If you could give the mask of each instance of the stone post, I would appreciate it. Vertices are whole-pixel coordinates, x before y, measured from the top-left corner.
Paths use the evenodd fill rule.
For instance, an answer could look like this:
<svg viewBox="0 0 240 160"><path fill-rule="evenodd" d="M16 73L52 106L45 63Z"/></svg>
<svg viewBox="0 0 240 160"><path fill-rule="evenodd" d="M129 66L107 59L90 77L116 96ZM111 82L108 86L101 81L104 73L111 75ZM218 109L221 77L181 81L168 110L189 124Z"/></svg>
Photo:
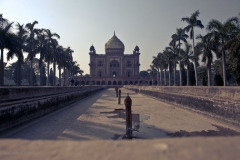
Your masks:
<svg viewBox="0 0 240 160"><path fill-rule="evenodd" d="M115 89L116 93L116 97L118 97L118 88L116 87Z"/></svg>
<svg viewBox="0 0 240 160"><path fill-rule="evenodd" d="M121 104L121 90L119 88L118 100L118 104Z"/></svg>
<svg viewBox="0 0 240 160"><path fill-rule="evenodd" d="M130 137L132 136L132 115L131 110L132 102L131 98L130 98L128 93L127 92L127 96L124 101L125 105L126 115L126 136L127 134L129 138Z"/></svg>

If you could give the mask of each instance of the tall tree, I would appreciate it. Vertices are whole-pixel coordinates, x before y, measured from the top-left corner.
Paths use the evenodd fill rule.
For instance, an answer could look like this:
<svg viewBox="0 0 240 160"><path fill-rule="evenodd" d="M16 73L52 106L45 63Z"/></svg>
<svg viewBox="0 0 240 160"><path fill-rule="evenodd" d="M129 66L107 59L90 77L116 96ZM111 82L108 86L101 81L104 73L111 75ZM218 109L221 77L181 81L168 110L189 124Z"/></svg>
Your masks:
<svg viewBox="0 0 240 160"><path fill-rule="evenodd" d="M190 84L189 82L190 82L189 76L190 78L190 64L191 64L190 60L193 60L193 56L192 53L193 55L192 49L192 45L191 45L187 43L185 43L185 47L182 51L181 49L182 64L186 66L187 68L187 86L191 85Z"/></svg>
<svg viewBox="0 0 240 160"><path fill-rule="evenodd" d="M200 39L201 41L197 43L196 48L197 52L201 53L202 55L202 62L206 63L207 72L208 76L208 86L210 86L212 85L211 78L212 80L211 69L211 65L213 61L213 51L215 51L217 46L217 44L212 41L211 40L211 34L208 34L204 36L200 35L197 36L197 39Z"/></svg>
<svg viewBox="0 0 240 160"><path fill-rule="evenodd" d="M3 28L10 23L9 22L7 19L3 18L3 14L0 14L0 28Z"/></svg>
<svg viewBox="0 0 240 160"><path fill-rule="evenodd" d="M164 58L167 64L168 64L169 78L169 84L167 85L171 86L171 75L173 64L173 56L174 56L171 51L170 53L167 49L166 47L165 50L163 52Z"/></svg>
<svg viewBox="0 0 240 160"><path fill-rule="evenodd" d="M55 85L56 69L56 51L58 44L57 40L54 38L60 39L60 36L58 34L54 33L53 33L49 30L47 29L46 31L47 35L47 39L52 49L53 61L53 85Z"/></svg>
<svg viewBox="0 0 240 160"><path fill-rule="evenodd" d="M175 34L171 37L175 37L174 38L178 43L177 47L178 45L178 47L179 67L180 82L180 86L182 86L182 74L181 70L183 65L181 63L181 58L180 54L181 48L181 41L185 42L186 44L187 40L186 40L188 37L189 36L185 34L185 30L181 28L177 28L176 30L176 34Z"/></svg>
<svg viewBox="0 0 240 160"><path fill-rule="evenodd" d="M188 23L188 27L187 25L184 29L188 32L190 31L190 39L194 40L193 41L193 53L195 56L195 49L194 51L195 46L194 39L194 27L197 27L202 29L203 27L204 29L204 26L201 21L202 20L198 20L198 17L200 13L198 10L196 11L189 17L182 18L182 21L184 21ZM194 61L195 72L196 86L197 86L198 81L197 77L198 79L197 72L197 63L195 59Z"/></svg>
<svg viewBox="0 0 240 160"><path fill-rule="evenodd" d="M195 80L196 82L195 77L195 72L193 63L191 61L190 66L189 79L189 84L190 86L194 86L196 84Z"/></svg>
<svg viewBox="0 0 240 160"><path fill-rule="evenodd" d="M159 70L160 66L159 61L160 60L159 57L160 59L159 55L159 53L157 57L153 56L153 61L152 62L153 66L157 69L157 85L159 85Z"/></svg>
<svg viewBox="0 0 240 160"><path fill-rule="evenodd" d="M232 35L231 37L226 43L223 48L223 50L228 50L228 53L227 58L229 62L230 63L226 64L226 70L228 70L227 74L226 72L226 78L228 82L229 74L230 72L233 73L236 78L238 85L240 81L240 23L238 27L234 32L233 30Z"/></svg>
<svg viewBox="0 0 240 160"><path fill-rule="evenodd" d="M207 73L206 66L202 65L204 66L199 66L198 69L198 77L201 81L201 84L204 86L208 85L206 83Z"/></svg>
<svg viewBox="0 0 240 160"><path fill-rule="evenodd" d="M30 61L30 83L28 84L33 85L34 85L33 82L33 75L34 77L33 73L35 73L31 70L33 70L32 64L33 66L33 61L32 61L35 56L37 51L36 50L37 43L36 36L39 30L35 28L34 28L37 23L38 25L38 21L34 21L33 23L27 23L26 26L25 26L28 32L27 45L27 49L28 55L27 57Z"/></svg>
<svg viewBox="0 0 240 160"><path fill-rule="evenodd" d="M238 55L240 51L240 23L234 31L232 31L232 33L231 38L224 44L223 49L224 50L228 50L230 54L230 57L235 57L235 59Z"/></svg>
<svg viewBox="0 0 240 160"><path fill-rule="evenodd" d="M51 43L47 43L47 51L45 55L44 54L44 59L46 63L47 61L47 85L50 85L50 72L49 74L50 70L50 65L53 61L53 56L52 52L53 54L52 50L53 50L50 44Z"/></svg>
<svg viewBox="0 0 240 160"><path fill-rule="evenodd" d="M23 51L26 50L26 46L27 32L25 28L24 29L24 24L20 25L18 22L16 26L17 27L17 31L15 37L13 41L14 45L13 49L8 51L7 55L7 59L13 58L14 55L18 58L17 63L16 72L15 70L16 78L16 85L20 86L21 84L21 76L22 78L21 71L22 71L21 66L22 66L24 57L23 56Z"/></svg>
<svg viewBox="0 0 240 160"><path fill-rule="evenodd" d="M58 85L61 86L62 85L61 82L62 81L61 74L61 70L63 66L65 60L66 62L67 58L64 51L65 50L62 46L58 46L56 50L57 53L56 56L57 54L56 59L58 65L59 75L59 81Z"/></svg>
<svg viewBox="0 0 240 160"><path fill-rule="evenodd" d="M40 78L40 86L44 85L43 84L43 80L44 80L43 76L45 75L44 69L45 70L43 65L43 61L46 56L46 55L48 52L48 42L46 38L46 36L45 29L41 29L40 31L39 29L39 32L37 36L38 42L37 52L40 53L39 64L40 76L39 80Z"/></svg>
<svg viewBox="0 0 240 160"><path fill-rule="evenodd" d="M72 68L72 63L73 59L72 54L74 52L69 46L66 50L66 52L68 56L66 57L68 57L67 60L68 60L65 66L64 73L64 77L70 77L68 76L72 77L72 72L71 74ZM92 45L90 49L90 50L93 49L95 53L95 49ZM68 82L69 84L69 80L68 78Z"/></svg>
<svg viewBox="0 0 240 160"><path fill-rule="evenodd" d="M182 85L185 86L187 85L187 77L186 72L187 72L185 68L184 69L184 64L182 62L183 67L182 68Z"/></svg>
<svg viewBox="0 0 240 160"><path fill-rule="evenodd" d="M154 60L153 59L152 63L155 68L157 68L157 76L161 76L157 79L160 80L156 83L158 83L157 85L161 84L160 85L162 86L163 85L162 80L162 73L166 65L166 61L164 60L163 53L159 52L157 56L158 57L153 56ZM159 72L160 70L160 74Z"/></svg>
<svg viewBox="0 0 240 160"><path fill-rule="evenodd" d="M14 36L12 32L11 33L11 29L13 22L12 23L8 23L3 20L2 16L0 16L0 21L1 19L0 23L2 24L0 27L0 48L1 52L0 69L0 86L3 86L4 84L4 66L5 68L4 59L4 49L6 49L11 50L13 46L12 41L13 43L14 37Z"/></svg>
<svg viewBox="0 0 240 160"><path fill-rule="evenodd" d="M176 84L176 66L178 62L178 54L176 53L177 51L176 38L175 33L173 36L172 34L172 39L170 43L169 42L169 47L167 47L168 52L171 52L173 55L172 61L173 63L174 80L174 87Z"/></svg>
<svg viewBox="0 0 240 160"><path fill-rule="evenodd" d="M66 51L69 55L69 64L73 64L71 63L73 60L73 56L72 55L74 51L69 47L66 49ZM68 72L72 70L72 69L71 65L68 70ZM70 77L72 77L72 73L70 73ZM93 48L95 51L94 47Z"/></svg>
<svg viewBox="0 0 240 160"><path fill-rule="evenodd" d="M64 49L64 53L63 51L64 55L64 60L61 61L63 69L63 85L66 85L66 75L67 77L66 73L69 68L70 70L70 55L67 51L67 49Z"/></svg>
<svg viewBox="0 0 240 160"><path fill-rule="evenodd" d="M225 22L223 23L219 21L214 19L209 22L206 29L207 29L207 31L211 33L212 37L211 37L213 41L217 42L219 45L220 50L221 54L219 54L219 51L216 52L217 56L222 58L223 70L223 76L224 86L226 86L227 79L226 78L226 57L225 53L226 51L224 48L224 46L228 40L232 37L234 31L237 30L238 30L238 23L239 21L237 17L232 17Z"/></svg>
<svg viewBox="0 0 240 160"><path fill-rule="evenodd" d="M154 80L153 82L154 76L156 76L157 71L155 67L152 65L150 65L150 69L147 70L152 79L152 85L154 85Z"/></svg>
<svg viewBox="0 0 240 160"><path fill-rule="evenodd" d="M73 76L80 74L81 76L84 72L84 71L80 69L79 64L76 63L78 62L74 61L73 70Z"/></svg>

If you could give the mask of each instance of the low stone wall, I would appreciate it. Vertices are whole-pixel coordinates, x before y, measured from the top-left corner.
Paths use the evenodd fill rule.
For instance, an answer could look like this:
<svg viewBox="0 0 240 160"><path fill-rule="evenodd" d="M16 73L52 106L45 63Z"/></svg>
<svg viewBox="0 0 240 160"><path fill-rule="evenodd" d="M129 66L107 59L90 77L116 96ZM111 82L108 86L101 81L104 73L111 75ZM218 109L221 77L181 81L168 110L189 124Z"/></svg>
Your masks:
<svg viewBox="0 0 240 160"><path fill-rule="evenodd" d="M163 101L173 104L205 114L218 118L240 125L240 88L238 87L200 87L179 87L173 86L175 87L149 86L124 86L124 88L135 91L135 92L156 98Z"/></svg>
<svg viewBox="0 0 240 160"><path fill-rule="evenodd" d="M0 110L0 133L2 133L16 126L36 118L40 117L56 110L64 107L82 99L99 91L103 89L102 87L85 87L83 90L83 88L73 92L72 93L70 88L69 90L71 91L66 93L49 96L41 97L37 99L31 99L32 94L29 94L29 98L25 100L16 102L10 103L5 107L1 107ZM57 88L55 91L59 91ZM27 95L25 95L25 98L27 98ZM40 88L37 89L41 90Z"/></svg>
<svg viewBox="0 0 240 160"><path fill-rule="evenodd" d="M16 100L21 99L28 98L26 99L33 98L43 96L52 95L54 94L65 93L73 91L80 91L86 89L93 88L96 86L76 86L78 87L72 86L61 87L53 86L44 86L34 87L36 86L30 87L32 86L28 87L24 86L22 87L0 87L0 103L6 101Z"/></svg>

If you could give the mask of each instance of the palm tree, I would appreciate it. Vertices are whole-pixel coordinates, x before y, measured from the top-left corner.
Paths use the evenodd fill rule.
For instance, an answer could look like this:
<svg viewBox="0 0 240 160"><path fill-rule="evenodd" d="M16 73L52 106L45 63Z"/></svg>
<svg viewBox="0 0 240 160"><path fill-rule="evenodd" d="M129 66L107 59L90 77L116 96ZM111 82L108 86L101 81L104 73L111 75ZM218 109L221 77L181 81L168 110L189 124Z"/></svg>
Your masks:
<svg viewBox="0 0 240 160"><path fill-rule="evenodd" d="M165 67L166 63L163 56L163 53L159 52L157 56L158 57L153 56L154 60L153 59L152 63L155 68L157 68L157 76L159 77L158 80L160 80L156 83L158 83L157 85L161 84L160 85L162 86L163 85L162 80L162 73ZM159 72L160 70L160 73ZM160 75L160 78L159 76Z"/></svg>
<svg viewBox="0 0 240 160"><path fill-rule="evenodd" d="M45 63L46 61L47 63L47 85L49 85L50 81L49 73L50 69L50 65L53 61L53 53L52 55L53 51L53 50L50 43L47 42L46 47L47 48L46 53L44 56Z"/></svg>
<svg viewBox="0 0 240 160"><path fill-rule="evenodd" d="M201 41L197 43L196 47L196 51L200 53L201 55L202 53L202 62L206 63L207 72L208 76L208 86L210 86L212 85L211 80L211 65L213 62L213 52L216 52L217 46L217 44L212 41L211 40L211 36L212 36L209 32L208 34L204 36L200 35L197 36L197 39L200 39Z"/></svg>
<svg viewBox="0 0 240 160"><path fill-rule="evenodd" d="M69 59L69 63L67 69L67 76L69 76L69 72L72 70L72 66L70 65L73 63L71 63L73 60L72 53L74 52L69 46L66 50L66 51L69 56L68 59L69 57L68 61ZM72 73L70 73L71 74L70 77L72 77Z"/></svg>
<svg viewBox="0 0 240 160"><path fill-rule="evenodd" d="M60 36L58 34L54 33L53 33L49 30L47 29L46 31L48 43L50 43L51 47L52 47L53 61L53 69L54 67L53 76L53 85L55 85L56 79L55 80L56 74L56 54L55 56L56 52L56 51L58 44L57 40L53 38L56 37L58 39L60 39Z"/></svg>
<svg viewBox="0 0 240 160"><path fill-rule="evenodd" d="M190 60L193 60L193 56L194 58L192 50L192 45L191 45L187 43L185 43L185 48L181 50L181 54L180 54L182 59L181 61L183 65L185 65L187 68L187 86L189 86L189 81L190 65L191 64Z"/></svg>
<svg viewBox="0 0 240 160"><path fill-rule="evenodd" d="M160 63L159 61L160 65L160 71L161 85L163 85L162 78L162 73L164 70L164 78L163 76L164 81L164 85L166 85L166 71L167 67L168 67L164 57L163 53L160 53L161 58L160 59Z"/></svg>
<svg viewBox="0 0 240 160"><path fill-rule="evenodd" d="M0 14L0 28L2 28L9 24L9 21L7 19L3 18L3 14Z"/></svg>
<svg viewBox="0 0 240 160"><path fill-rule="evenodd" d="M239 59L240 61L239 57L240 53L240 25L239 25L237 30L233 32L232 36L225 44L223 48L223 50L228 50L229 56L229 60L232 62L228 65L229 69L230 67L232 71L240 70L236 68L240 68L239 65L240 67ZM239 81L239 76L237 76L237 81Z"/></svg>
<svg viewBox="0 0 240 160"><path fill-rule="evenodd" d="M179 64L179 68L180 82L180 86L182 86L182 67L180 54L181 42L182 41L186 43L188 41L186 40L188 37L189 36L185 34L185 30L181 28L177 28L176 30L176 34L175 34L172 36L178 43L177 47L178 45Z"/></svg>
<svg viewBox="0 0 240 160"><path fill-rule="evenodd" d="M168 68L168 63L164 60L163 66L164 72L164 86L168 85L167 84L166 77L166 71ZM164 58L165 58L165 57L164 56Z"/></svg>
<svg viewBox="0 0 240 160"><path fill-rule="evenodd" d="M152 63L155 68L157 68L157 85L159 85L159 67L160 69L159 60L160 60L159 57L160 59L159 53L157 57L153 56L153 60Z"/></svg>
<svg viewBox="0 0 240 160"><path fill-rule="evenodd" d="M173 56L174 56L171 51L170 53L167 48L167 46L163 52L163 55L165 60L168 65L169 75L169 86L171 86L171 75L173 64Z"/></svg>
<svg viewBox="0 0 240 160"><path fill-rule="evenodd" d="M30 83L28 84L33 85L34 85L33 82L33 59L35 56L37 51L36 50L37 43L36 36L37 35L39 30L33 27L37 24L38 24L38 21L34 21L33 23L29 23L25 26L28 31L27 45L27 49L28 53L27 59L30 60Z"/></svg>
<svg viewBox="0 0 240 160"><path fill-rule="evenodd" d="M177 42L176 39L175 33L173 36L172 34L172 39L170 43L169 42L169 47L167 47L168 52L172 52L170 53L173 54L172 62L173 62L174 79L174 87L176 84L176 65L178 62L178 55L176 54L177 48L176 43Z"/></svg>
<svg viewBox="0 0 240 160"><path fill-rule="evenodd" d="M226 86L226 62L225 51L224 46L227 42L232 36L234 31L237 30L238 30L238 21L239 21L237 17L233 17L229 19L226 22L222 23L219 21L214 19L209 22L206 29L207 29L207 31L211 33L212 37L211 35L212 40L213 40L219 44L219 48L221 48L220 50L221 54L219 55L217 50L216 54L222 57L223 71L223 76L224 86Z"/></svg>
<svg viewBox="0 0 240 160"><path fill-rule="evenodd" d="M156 70L154 66L152 65L150 65L150 69L147 70L151 76L152 78L152 87L154 83L153 84L153 79L156 74L157 71Z"/></svg>
<svg viewBox="0 0 240 160"><path fill-rule="evenodd" d="M70 54L68 53L66 48L65 48L63 53L64 55L64 60L61 61L63 69L63 85L66 85L66 73L67 69L70 69L70 64L69 66L70 62Z"/></svg>
<svg viewBox="0 0 240 160"><path fill-rule="evenodd" d="M229 53L231 53L232 56L237 56L238 52L239 54L240 46L240 26L237 32L233 33L233 37L228 40L225 44L223 48L224 49L228 49Z"/></svg>
<svg viewBox="0 0 240 160"><path fill-rule="evenodd" d="M57 57L56 55L56 61L58 65L59 73L59 86L61 86L61 70L63 66L63 64L66 59L64 52L64 48L62 46L58 46L56 50L57 54L56 53Z"/></svg>
<svg viewBox="0 0 240 160"><path fill-rule="evenodd" d="M72 57L70 55L69 68L70 66L69 71L71 73L69 73L72 78L73 76L73 68L76 62L77 61L73 61Z"/></svg>
<svg viewBox="0 0 240 160"><path fill-rule="evenodd" d="M16 85L21 86L21 65L22 67L24 57L23 56L23 51L26 50L27 31L26 30L24 27L24 23L23 25L20 25L18 22L17 25L17 32L14 39L13 44L14 42L14 49L9 51L7 54L7 59L13 58L14 54L18 59L17 63L17 67Z"/></svg>
<svg viewBox="0 0 240 160"><path fill-rule="evenodd" d="M193 41L193 53L195 56L194 46L195 48L194 39L194 27L197 27L202 29L203 27L204 29L204 26L201 21L202 20L199 20L197 19L200 13L198 10L194 12L191 16L192 17L188 17L182 18L182 21L186 21L188 24L189 25L184 28L188 33L190 30L190 39L194 40ZM195 73L196 85L197 86L198 79L197 78L197 62L194 60Z"/></svg>
<svg viewBox="0 0 240 160"><path fill-rule="evenodd" d="M8 49L11 50L13 45L12 43L14 39L13 32L12 34L11 29L13 22L8 24L6 24L6 22L2 20L1 23L1 24L5 24L0 26L0 48L1 52L0 69L0 86L3 86L4 84L4 49Z"/></svg>
<svg viewBox="0 0 240 160"><path fill-rule="evenodd" d="M84 71L80 69L79 64L78 65L76 61L74 61L73 70L73 76L76 75L80 74L81 76L84 72Z"/></svg>
<svg viewBox="0 0 240 160"><path fill-rule="evenodd" d="M38 46L38 51L36 51L40 53L39 63L40 77L40 86L44 85L43 84L43 77L42 79L44 72L43 74L44 70L43 61L46 57L46 55L48 52L48 42L46 38L46 36L45 29L41 29L38 34L37 36L38 42L39 43Z"/></svg>
<svg viewBox="0 0 240 160"><path fill-rule="evenodd" d="M56 67L57 61L59 54L58 56L58 51L57 50L59 46L58 41L55 39L54 39L52 44L50 45L52 45L53 53L53 84L55 87L56 83Z"/></svg>

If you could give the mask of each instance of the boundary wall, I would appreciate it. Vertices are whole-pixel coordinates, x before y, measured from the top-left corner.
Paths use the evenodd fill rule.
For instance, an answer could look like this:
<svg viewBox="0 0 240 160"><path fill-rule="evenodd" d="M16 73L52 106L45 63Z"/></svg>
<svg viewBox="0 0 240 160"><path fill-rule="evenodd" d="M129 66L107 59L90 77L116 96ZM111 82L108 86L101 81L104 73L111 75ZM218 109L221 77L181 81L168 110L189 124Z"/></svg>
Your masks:
<svg viewBox="0 0 240 160"><path fill-rule="evenodd" d="M168 86L124 86L124 88L134 91L137 93L149 96L165 102L169 103L188 109L207 115L212 117L221 119L228 122L235 124L240 125L240 87L214 87L216 86L211 87L199 86L195 87L193 86L189 87L185 86L184 87L172 86L166 87Z"/></svg>
<svg viewBox="0 0 240 160"><path fill-rule="evenodd" d="M18 100L26 99L44 96L52 95L56 94L72 92L76 91L80 91L85 89L96 88L95 86L65 86L61 87L57 86L40 86L36 87L32 86L21 86L19 87L0 87L0 103L5 101ZM99 85L98 87L100 87Z"/></svg>

